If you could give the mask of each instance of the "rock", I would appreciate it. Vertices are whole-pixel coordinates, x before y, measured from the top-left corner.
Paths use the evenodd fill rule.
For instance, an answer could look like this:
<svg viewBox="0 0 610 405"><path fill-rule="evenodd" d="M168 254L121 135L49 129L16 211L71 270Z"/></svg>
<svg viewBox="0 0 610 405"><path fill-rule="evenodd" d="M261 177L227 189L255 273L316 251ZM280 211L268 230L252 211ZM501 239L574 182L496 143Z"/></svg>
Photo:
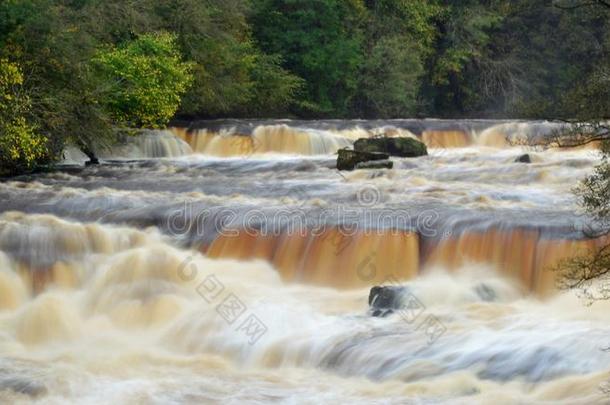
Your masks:
<svg viewBox="0 0 610 405"><path fill-rule="evenodd" d="M525 154L521 155L515 159L515 162L520 163L525 163L527 164L532 163L531 158L529 154Z"/></svg>
<svg viewBox="0 0 610 405"><path fill-rule="evenodd" d="M496 301L497 297L496 293L492 288L487 285L483 283L481 283L474 288L475 292L483 301L490 302Z"/></svg>
<svg viewBox="0 0 610 405"><path fill-rule="evenodd" d="M47 389L45 385L39 382L17 377L10 377L6 378L0 379L0 391L8 390L34 398L47 394Z"/></svg>
<svg viewBox="0 0 610 405"><path fill-rule="evenodd" d="M406 287L400 286L376 286L371 289L369 295L369 306L371 315L377 317L384 317L393 313L394 311L403 307L403 298L406 292L408 291Z"/></svg>
<svg viewBox="0 0 610 405"><path fill-rule="evenodd" d="M395 137L393 138L383 137L377 138L362 138L357 140L354 144L354 150L362 152L369 152L386 153L391 156L406 157L417 157L427 155L427 149L425 144L415 139L407 137Z"/></svg>
<svg viewBox="0 0 610 405"><path fill-rule="evenodd" d="M378 161L370 161L357 163L355 167L357 169L392 169L393 167L393 162L388 160L380 160Z"/></svg>
<svg viewBox="0 0 610 405"><path fill-rule="evenodd" d="M385 317L390 315L393 314L394 310L390 309L371 309L370 312L373 317Z"/></svg>
<svg viewBox="0 0 610 405"><path fill-rule="evenodd" d="M89 161L85 162L86 166L99 164L99 160L94 151L87 146L81 146L80 149L89 159Z"/></svg>
<svg viewBox="0 0 610 405"><path fill-rule="evenodd" d="M371 161L386 160L390 157L386 154L382 153L376 153L357 151L346 149L340 149L338 152L337 165L337 169L342 170L353 170L358 163Z"/></svg>

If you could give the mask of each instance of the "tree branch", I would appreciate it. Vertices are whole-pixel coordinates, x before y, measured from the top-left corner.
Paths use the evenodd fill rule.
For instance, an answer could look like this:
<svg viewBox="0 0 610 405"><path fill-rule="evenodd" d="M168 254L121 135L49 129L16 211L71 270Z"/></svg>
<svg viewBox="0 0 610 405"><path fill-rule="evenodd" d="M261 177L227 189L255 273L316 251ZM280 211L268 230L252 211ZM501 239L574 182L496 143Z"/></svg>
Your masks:
<svg viewBox="0 0 610 405"><path fill-rule="evenodd" d="M555 3L553 6L559 9L566 10L572 10L584 7L600 6L605 7L610 9L610 3L606 0L595 0L593 1L576 4L570 6L557 4Z"/></svg>

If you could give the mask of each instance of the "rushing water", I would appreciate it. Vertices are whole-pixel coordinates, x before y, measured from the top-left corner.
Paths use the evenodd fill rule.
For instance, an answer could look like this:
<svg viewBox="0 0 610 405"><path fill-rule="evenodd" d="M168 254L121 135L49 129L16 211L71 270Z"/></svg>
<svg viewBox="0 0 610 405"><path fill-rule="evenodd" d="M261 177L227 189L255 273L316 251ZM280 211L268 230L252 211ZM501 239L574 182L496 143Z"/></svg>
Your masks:
<svg viewBox="0 0 610 405"><path fill-rule="evenodd" d="M560 259L604 242L584 238L588 219L579 212L571 190L600 158L596 149L558 151L510 146L548 136L561 127L547 122L400 120L392 121L207 121L147 134L102 155L103 165L82 167L83 156L75 150L66 150L66 164L58 171L9 179L0 184L0 401L56 403L394 403L607 403L606 382L610 377L609 331L610 303L585 306L571 293L555 293L551 266ZM393 170L336 171L334 152L358 138L382 134L420 138L429 146L429 156L395 160ZM370 286L391 283L408 285L408 309L382 319L370 316L367 302ZM532 164L514 162L522 153L530 153Z"/></svg>

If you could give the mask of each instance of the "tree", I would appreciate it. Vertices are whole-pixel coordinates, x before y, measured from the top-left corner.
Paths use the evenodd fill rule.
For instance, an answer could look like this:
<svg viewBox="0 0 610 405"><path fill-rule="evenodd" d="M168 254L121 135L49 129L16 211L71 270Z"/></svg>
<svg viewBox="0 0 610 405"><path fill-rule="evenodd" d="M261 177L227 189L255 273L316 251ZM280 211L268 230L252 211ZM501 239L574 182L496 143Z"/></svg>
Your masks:
<svg viewBox="0 0 610 405"><path fill-rule="evenodd" d="M421 97L429 103L428 113L444 116L471 116L541 118L557 118L561 111L559 107L562 99L583 77L587 77L604 56L604 44L609 30L607 12L599 7L581 7L565 10L554 7L552 2L525 0L471 0L462 2L443 1L441 11L436 20L438 40L434 43L435 50L428 59Z"/></svg>
<svg viewBox="0 0 610 405"><path fill-rule="evenodd" d="M566 97L564 108L570 116L576 117L568 134L557 137L556 143L562 146L572 146L594 142L601 143L603 158L592 174L586 177L576 190L581 205L593 221L585 232L587 236L595 238L610 236L610 67L610 59L605 59L592 74ZM578 289L583 297L591 301L610 298L610 242L606 238L606 243L600 247L560 262L555 268L558 275L559 286L564 289ZM588 7L591 5L581 2L571 4L572 8ZM606 10L610 10L610 4L603 1L595 3ZM608 48L606 48L606 58L608 58Z"/></svg>
<svg viewBox="0 0 610 405"><path fill-rule="evenodd" d="M281 57L263 53L252 40L251 29L246 18L250 11L250 1L244 0L153 0L138 1L109 0L102 2L89 1L80 9L79 14L83 28L94 35L100 42L114 44L132 40L139 35L158 31L172 32L176 37L174 42L185 60L191 62L191 72L193 76L193 84L184 94L178 114L183 117L253 116L274 113L285 113L302 84L298 77L281 67Z"/></svg>
<svg viewBox="0 0 610 405"><path fill-rule="evenodd" d="M440 0L108 0L6 0L0 3L0 57L18 65L24 77L19 92L28 95L28 109L10 128L45 138L46 157L38 162L60 158L67 143L78 146L93 159L95 151L117 142L116 126L163 126L172 115L186 117L249 117L297 115L303 117L407 117L415 115L559 118L579 121L579 137L569 138L574 142L598 140L608 131L600 118L605 105L582 100L608 100L607 87L594 84L605 80L610 32L607 0L556 0L550 3L530 0L469 0L461 2ZM580 78L592 78L585 84Z"/></svg>
<svg viewBox="0 0 610 405"><path fill-rule="evenodd" d="M364 37L363 62L360 66L358 88L353 104L354 113L366 117L397 117L412 116L419 107L419 95L423 77L425 61L432 51L432 46L436 38L435 28L432 21L438 14L440 9L434 2L430 3L411 0L379 0L377 1L365 1L366 17L363 27Z"/></svg>
<svg viewBox="0 0 610 405"><path fill-rule="evenodd" d="M251 90L251 96L249 100L241 109L244 115L249 116L253 115L258 116L268 117L272 114L281 114L286 112L289 106L295 102L297 96L304 86L305 82L297 76L280 67L282 58L277 55L267 55L260 53L254 58L251 70L251 76L253 83Z"/></svg>
<svg viewBox="0 0 610 405"><path fill-rule="evenodd" d="M559 287L563 289L578 289L583 297L591 301L603 299L610 299L610 243L605 243L602 247L593 249L562 261L554 268L558 276ZM607 141L603 160L596 168L593 174L589 175L581 184L576 191L585 212L591 217L593 222L584 230L587 237L597 238L610 235L610 163L608 159L610 150Z"/></svg>
<svg viewBox="0 0 610 405"><path fill-rule="evenodd" d="M25 0L0 2L0 56L9 57L19 64L25 74L23 88L30 95L31 109L27 120L47 141L48 156L52 160L59 159L66 144L71 143L89 153L94 145L110 145L114 140L111 121L99 102L100 90L106 86L91 72L90 61L99 43L87 31L82 29L77 11L73 6L78 3L49 0Z"/></svg>
<svg viewBox="0 0 610 405"><path fill-rule="evenodd" d="M35 128L25 120L30 107L30 102L28 96L22 92L23 76L18 66L5 59L0 59L0 175L6 175L32 169L38 160L42 160L46 155L46 139L37 133Z"/></svg>
<svg viewBox="0 0 610 405"><path fill-rule="evenodd" d="M358 85L358 73L363 60L361 22L364 16L364 9L360 0L260 0L255 3L254 14L252 18L254 36L265 53L281 56L284 68L304 79L305 83L304 93L293 110L305 116L341 116L347 114Z"/></svg>
<svg viewBox="0 0 610 405"><path fill-rule="evenodd" d="M367 59L361 68L357 103L360 103L356 108L365 117L397 117L408 116L416 111L418 105L417 102L423 70L422 61L416 48L410 43L399 37L381 39L371 48Z"/></svg>
<svg viewBox="0 0 610 405"><path fill-rule="evenodd" d="M99 70L99 75L111 85L101 100L117 124L132 127L160 128L165 126L178 109L182 96L192 83L191 64L183 62L175 46L175 36L167 33L141 35L134 40L124 43L117 47L112 47L99 51L92 61Z"/></svg>
<svg viewBox="0 0 610 405"><path fill-rule="evenodd" d="M601 7L610 8L610 1L604 0L592 0L588 1L576 0L554 0L554 6L560 9L565 10L571 10L579 8L590 7Z"/></svg>
<svg viewBox="0 0 610 405"><path fill-rule="evenodd" d="M472 81L472 76L479 76L476 72L486 58L491 44L494 38L492 34L494 30L501 26L504 16L502 8L495 2L489 2L468 0L463 2L445 1L436 21L439 37L435 44L435 51L431 56L428 62L428 72L426 93L432 104L432 110L446 115L465 114L478 107L478 97L479 93Z"/></svg>

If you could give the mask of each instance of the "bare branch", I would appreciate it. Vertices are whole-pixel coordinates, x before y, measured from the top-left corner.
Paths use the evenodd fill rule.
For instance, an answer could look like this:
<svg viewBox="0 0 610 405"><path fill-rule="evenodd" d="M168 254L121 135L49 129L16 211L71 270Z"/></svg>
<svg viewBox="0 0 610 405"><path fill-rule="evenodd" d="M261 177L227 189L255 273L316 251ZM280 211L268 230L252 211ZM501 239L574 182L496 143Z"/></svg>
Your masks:
<svg viewBox="0 0 610 405"><path fill-rule="evenodd" d="M576 4L570 5L563 5L555 3L554 2L553 6L559 9L566 10L572 10L585 7L602 6L610 9L610 2L609 2L605 0L592 0L594 1L582 2L577 2Z"/></svg>

